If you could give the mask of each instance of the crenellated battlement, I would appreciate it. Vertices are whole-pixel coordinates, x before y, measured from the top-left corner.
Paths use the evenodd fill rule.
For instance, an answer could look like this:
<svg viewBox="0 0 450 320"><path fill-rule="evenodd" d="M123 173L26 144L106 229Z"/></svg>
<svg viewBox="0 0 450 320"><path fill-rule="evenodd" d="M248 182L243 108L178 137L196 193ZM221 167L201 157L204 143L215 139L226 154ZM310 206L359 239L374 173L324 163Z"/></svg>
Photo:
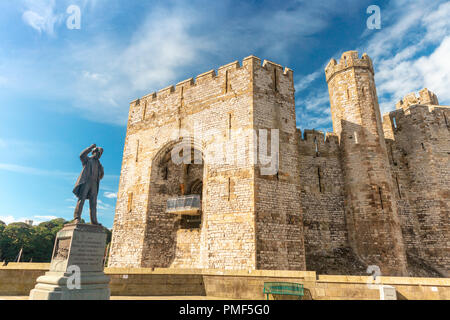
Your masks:
<svg viewBox="0 0 450 320"><path fill-rule="evenodd" d="M299 136L299 140L300 154L303 155L326 156L333 155L337 155L339 151L339 140L337 135L331 132L326 132L314 130L306 129L303 132L303 136L301 130L297 128L297 135Z"/></svg>
<svg viewBox="0 0 450 320"><path fill-rule="evenodd" d="M427 105L439 105L439 102L437 96L426 88L423 89L419 91L419 95L418 98L415 92L413 92L406 95L405 95L403 99L396 103L396 109L404 109L409 107L410 106L418 104Z"/></svg>
<svg viewBox="0 0 450 320"><path fill-rule="evenodd" d="M139 105L141 101L145 100L150 103L173 94L178 94L183 90L194 88L198 85L216 81L220 78L231 76L232 73L243 68L249 68L262 69L267 71L268 75L272 75L275 69L277 70L277 74L288 78L293 84L293 72L290 68L284 67L268 60L264 60L261 65L261 59L252 55L243 59L241 64L237 60L219 67L217 71L213 69L199 75L194 78L193 77L182 81L175 85L171 85L156 92L153 92L131 102L130 105L135 106Z"/></svg>
<svg viewBox="0 0 450 320"><path fill-rule="evenodd" d="M360 59L357 51L348 51L343 53L338 63L335 59L331 59L325 69L326 81L328 82L332 79L334 75L350 68L354 68L356 67L369 69L374 75L374 71L372 61L369 56L365 52Z"/></svg>
<svg viewBox="0 0 450 320"><path fill-rule="evenodd" d="M448 120L450 117L450 107L444 106L415 104L383 114L383 127L385 132L385 136L392 139L393 137L392 133L400 131L407 125L421 126L424 122L433 123L444 126L448 126Z"/></svg>

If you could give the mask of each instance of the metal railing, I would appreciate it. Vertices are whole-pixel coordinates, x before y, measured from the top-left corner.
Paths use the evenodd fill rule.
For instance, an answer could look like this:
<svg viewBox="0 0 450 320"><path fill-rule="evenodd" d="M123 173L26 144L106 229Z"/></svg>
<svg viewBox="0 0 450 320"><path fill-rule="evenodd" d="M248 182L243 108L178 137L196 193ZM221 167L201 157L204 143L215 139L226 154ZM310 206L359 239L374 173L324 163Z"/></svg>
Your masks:
<svg viewBox="0 0 450 320"><path fill-rule="evenodd" d="M190 215L200 215L201 211L201 204L200 195L186 195L168 199L167 202L166 212L175 214Z"/></svg>

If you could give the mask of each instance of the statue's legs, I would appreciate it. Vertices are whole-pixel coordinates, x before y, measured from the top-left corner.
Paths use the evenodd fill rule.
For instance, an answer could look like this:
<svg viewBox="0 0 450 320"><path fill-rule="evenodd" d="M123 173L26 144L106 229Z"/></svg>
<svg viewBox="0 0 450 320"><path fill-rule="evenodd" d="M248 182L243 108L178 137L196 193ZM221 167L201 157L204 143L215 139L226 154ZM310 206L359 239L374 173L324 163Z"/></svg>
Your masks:
<svg viewBox="0 0 450 320"><path fill-rule="evenodd" d="M73 217L76 223L82 222L81 221L81 213L83 212L84 200L85 202L88 195L90 187L87 185L85 185L82 190L80 198L78 198L78 201L76 207L75 205L75 210L73 214Z"/></svg>
<svg viewBox="0 0 450 320"><path fill-rule="evenodd" d="M81 222L81 216L85 200L87 197L89 190L89 188L88 187L84 187L80 198L78 200L75 208L74 215L74 219L76 223Z"/></svg>
<svg viewBox="0 0 450 320"><path fill-rule="evenodd" d="M92 224L98 224L97 217L97 188L94 186L92 186L89 194L90 214L90 220Z"/></svg>
<svg viewBox="0 0 450 320"><path fill-rule="evenodd" d="M77 202L74 213L74 218L75 222L80 222L81 220L81 213L84 205L85 199L80 198Z"/></svg>

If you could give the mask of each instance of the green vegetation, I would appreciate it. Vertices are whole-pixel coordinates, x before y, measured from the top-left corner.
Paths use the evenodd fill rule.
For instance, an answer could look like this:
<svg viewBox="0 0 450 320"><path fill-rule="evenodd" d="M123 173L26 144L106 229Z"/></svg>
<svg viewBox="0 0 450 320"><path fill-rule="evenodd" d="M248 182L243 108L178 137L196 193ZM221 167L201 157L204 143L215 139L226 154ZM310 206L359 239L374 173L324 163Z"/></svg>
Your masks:
<svg viewBox="0 0 450 320"><path fill-rule="evenodd" d="M19 252L22 247L22 253L21 262L50 262L54 244L57 232L61 230L68 221L61 218L43 222L36 226L31 226L22 222L12 223L7 225L0 220L0 261L4 261L11 262L16 261ZM111 242L111 231L106 228L107 234L107 243Z"/></svg>

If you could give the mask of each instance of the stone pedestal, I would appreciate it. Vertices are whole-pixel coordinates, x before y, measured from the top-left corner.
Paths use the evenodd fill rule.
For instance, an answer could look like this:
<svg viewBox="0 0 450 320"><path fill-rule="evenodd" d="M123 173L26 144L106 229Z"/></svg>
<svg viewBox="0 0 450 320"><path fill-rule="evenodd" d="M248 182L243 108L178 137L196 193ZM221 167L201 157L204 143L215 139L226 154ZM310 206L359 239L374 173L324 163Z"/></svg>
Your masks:
<svg viewBox="0 0 450 320"><path fill-rule="evenodd" d="M37 283L34 289L30 293L29 300L107 300L110 298L109 279L103 272L103 258L105 253L106 241L106 234L101 226L82 224L67 224L57 235L55 242L51 263L49 272L37 279Z"/></svg>

